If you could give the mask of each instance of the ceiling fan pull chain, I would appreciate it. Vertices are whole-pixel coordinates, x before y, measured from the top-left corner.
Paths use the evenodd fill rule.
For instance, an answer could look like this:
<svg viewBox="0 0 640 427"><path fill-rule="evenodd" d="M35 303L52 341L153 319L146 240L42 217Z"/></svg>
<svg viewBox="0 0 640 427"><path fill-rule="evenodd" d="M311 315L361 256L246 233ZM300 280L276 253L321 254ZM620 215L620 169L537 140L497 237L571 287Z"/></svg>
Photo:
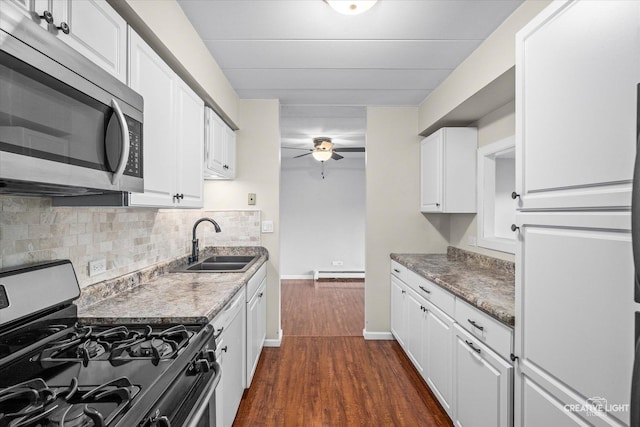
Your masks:
<svg viewBox="0 0 640 427"><path fill-rule="evenodd" d="M324 170L324 163L326 162L322 161L321 164L322 168L321 175L323 180L325 179Z"/></svg>

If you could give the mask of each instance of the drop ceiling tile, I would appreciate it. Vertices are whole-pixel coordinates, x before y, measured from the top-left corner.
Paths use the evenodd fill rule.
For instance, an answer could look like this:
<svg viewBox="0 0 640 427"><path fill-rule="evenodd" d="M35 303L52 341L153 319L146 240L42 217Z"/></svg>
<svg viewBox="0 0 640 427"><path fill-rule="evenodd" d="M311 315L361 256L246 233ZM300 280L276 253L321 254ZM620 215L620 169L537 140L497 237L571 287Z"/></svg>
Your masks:
<svg viewBox="0 0 640 427"><path fill-rule="evenodd" d="M359 16L345 16L337 13L321 0L265 0L250 1L229 0L225 1L179 0L181 6L204 40L247 40L268 39L272 40L355 39L483 39L521 4L521 0L514 1L502 0L486 1L470 0L462 1L440 0L381 0L369 11Z"/></svg>
<svg viewBox="0 0 640 427"><path fill-rule="evenodd" d="M227 69L226 74L234 88L241 90L269 88L270 89L398 89L402 90L421 89L435 89L452 70L392 70L370 69Z"/></svg>
<svg viewBox="0 0 640 427"><path fill-rule="evenodd" d="M371 106L416 106L431 92L427 90L420 91L382 90L273 90L265 89L263 90L239 90L238 93L241 98L246 99L280 99L282 104L350 105Z"/></svg>
<svg viewBox="0 0 640 427"><path fill-rule="evenodd" d="M315 69L328 68L353 69L361 68L370 69L453 69L474 50L482 42L477 40L461 41L329 41L229 41L205 42L223 70L235 68L311 68Z"/></svg>

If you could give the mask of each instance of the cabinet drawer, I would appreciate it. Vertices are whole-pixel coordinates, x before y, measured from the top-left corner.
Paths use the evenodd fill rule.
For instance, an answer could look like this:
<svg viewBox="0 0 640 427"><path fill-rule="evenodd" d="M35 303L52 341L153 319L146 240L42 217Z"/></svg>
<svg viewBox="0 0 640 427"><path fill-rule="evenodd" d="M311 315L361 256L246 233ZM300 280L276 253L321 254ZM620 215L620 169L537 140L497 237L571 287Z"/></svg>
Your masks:
<svg viewBox="0 0 640 427"><path fill-rule="evenodd" d="M405 282L407 281L407 272L408 272L407 268L397 262L393 260L391 260L391 274L399 278L400 279Z"/></svg>
<svg viewBox="0 0 640 427"><path fill-rule="evenodd" d="M482 342L494 350L508 361L512 350L512 330L497 320L458 298L455 300L455 319L458 324L469 332Z"/></svg>
<svg viewBox="0 0 640 427"><path fill-rule="evenodd" d="M421 276L407 269L407 284L419 294L445 313L452 317L454 313L454 304L455 298L452 294Z"/></svg>

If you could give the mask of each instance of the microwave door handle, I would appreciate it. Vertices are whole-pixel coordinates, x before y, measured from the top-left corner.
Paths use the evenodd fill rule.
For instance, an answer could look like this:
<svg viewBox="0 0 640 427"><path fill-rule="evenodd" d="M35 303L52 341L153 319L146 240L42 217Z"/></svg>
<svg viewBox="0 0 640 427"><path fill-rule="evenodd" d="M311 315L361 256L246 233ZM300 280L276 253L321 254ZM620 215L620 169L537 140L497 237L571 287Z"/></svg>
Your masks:
<svg viewBox="0 0 640 427"><path fill-rule="evenodd" d="M122 148L119 162L117 167L112 176L111 182L114 186L118 183L125 170L129 156L130 144L128 127L124 115L121 109L115 99L112 99L111 104L121 129L121 138L123 147Z"/></svg>

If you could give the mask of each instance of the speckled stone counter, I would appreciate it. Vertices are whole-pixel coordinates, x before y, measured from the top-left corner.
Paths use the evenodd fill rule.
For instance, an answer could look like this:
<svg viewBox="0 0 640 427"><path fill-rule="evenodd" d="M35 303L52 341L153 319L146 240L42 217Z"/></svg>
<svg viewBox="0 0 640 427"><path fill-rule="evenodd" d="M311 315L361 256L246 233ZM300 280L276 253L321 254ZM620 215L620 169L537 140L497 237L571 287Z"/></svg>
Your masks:
<svg viewBox="0 0 640 427"><path fill-rule="evenodd" d="M478 308L512 328L515 323L515 286L514 263L471 253L453 247L449 247L447 254L402 254L392 253L391 258L412 271L451 292L456 296Z"/></svg>
<svg viewBox="0 0 640 427"><path fill-rule="evenodd" d="M78 316L81 322L104 324L143 323L170 323L205 324L212 320L268 259L267 249L260 247L214 247L201 250L200 259L215 255L259 255L258 259L245 273L188 273L174 272L187 266L187 256L114 279L96 284L83 289L80 299L75 302L78 307Z"/></svg>

